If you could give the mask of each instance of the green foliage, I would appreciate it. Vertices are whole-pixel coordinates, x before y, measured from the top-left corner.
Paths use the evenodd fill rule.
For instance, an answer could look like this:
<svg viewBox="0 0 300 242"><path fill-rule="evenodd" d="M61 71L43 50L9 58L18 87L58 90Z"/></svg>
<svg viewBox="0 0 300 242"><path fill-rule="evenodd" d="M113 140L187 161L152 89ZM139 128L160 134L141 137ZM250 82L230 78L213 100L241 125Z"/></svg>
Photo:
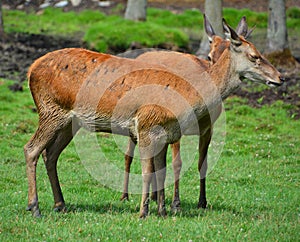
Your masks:
<svg viewBox="0 0 300 242"><path fill-rule="evenodd" d="M286 13L287 17L293 19L298 19L299 21L300 17L300 8L296 7L292 7L292 8L287 9Z"/></svg>
<svg viewBox="0 0 300 242"><path fill-rule="evenodd" d="M224 17L229 24L233 26L237 26L238 22L241 18L241 17L246 16L250 27L254 26L254 25L258 28L267 28L268 24L268 14L264 12L254 12L248 9L241 9L225 8L224 7L223 12ZM287 27L291 29L299 29L300 27L300 16L299 18L300 9L296 7L287 10Z"/></svg>
<svg viewBox="0 0 300 242"><path fill-rule="evenodd" d="M185 28L190 28L201 29L203 25L203 18L201 13L197 10L186 10L181 14L174 14L167 10L151 8L148 8L147 17L147 21L156 23L156 24L168 27Z"/></svg>
<svg viewBox="0 0 300 242"><path fill-rule="evenodd" d="M156 47L167 43L171 44L172 43L179 47L187 47L188 41L188 37L182 32L177 29L172 28L168 28L149 22L136 22L125 20L120 17L112 16L114 17L109 17L104 21L98 23L89 28L84 37L84 41L88 42L89 46L103 52L107 51L108 49L115 50L125 50L129 47L132 42L137 42L145 46L150 47Z"/></svg>
<svg viewBox="0 0 300 242"><path fill-rule="evenodd" d="M268 17L266 13L262 12L254 12L248 9L241 9L225 8L224 7L223 12L224 17L229 24L236 27L240 19L244 16L248 17L247 18L247 22L248 22L250 27L256 25L257 28L266 28L267 26L268 21Z"/></svg>
<svg viewBox="0 0 300 242"><path fill-rule="evenodd" d="M182 211L174 215L170 211L169 205L171 201L173 190L172 186L166 187L168 217L164 219L156 216L156 203L150 202L150 216L143 221L138 218L140 195L131 195L129 202L119 202L120 193L103 186L88 173L79 158L73 141L63 152L58 163L59 175L68 209L67 213L60 214L52 212L53 200L50 185L42 159L37 166L37 178L40 206L43 216L40 220L32 218L30 212L25 211L27 200L27 183L24 157L22 148L29 139L37 127L38 115L31 110L34 106L28 87L24 84L24 92L11 93L8 89L10 82L0 79L0 153L1 178L0 183L0 235L1 241L104 241L154 241L158 240L165 241L177 240L188 241L297 241L299 232L299 171L300 121L292 120L287 114L290 107L282 102L276 102L272 105L256 109L249 107L246 100L235 97L230 98L225 102L226 114L226 143L220 158L213 171L207 177L207 187L208 209L204 211L196 208L199 191L199 178L196 162L183 174L180 185ZM107 158L123 170L123 155L117 151L114 138L106 133L97 135L100 145ZM140 164L137 159L133 164L133 171L140 172ZM190 147L189 153L196 153L196 147Z"/></svg>

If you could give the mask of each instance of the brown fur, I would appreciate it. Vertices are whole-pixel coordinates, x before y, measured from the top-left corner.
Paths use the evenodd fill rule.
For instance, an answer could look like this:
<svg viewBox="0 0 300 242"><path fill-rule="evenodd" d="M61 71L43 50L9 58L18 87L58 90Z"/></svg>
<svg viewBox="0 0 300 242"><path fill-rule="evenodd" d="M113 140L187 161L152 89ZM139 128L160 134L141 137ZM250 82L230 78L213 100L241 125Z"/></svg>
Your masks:
<svg viewBox="0 0 300 242"><path fill-rule="evenodd" d="M168 51L157 51L147 52L136 59L151 64L158 64L168 69L168 70L181 77L188 80L195 79L195 76L208 69L211 64L214 64L228 46L229 41L224 40L216 35L211 45L211 51L210 53L212 57L210 62L206 60L198 58L194 55ZM171 144L172 154L172 162L174 174L174 193L171 207L175 211L180 209L179 184L179 178L182 165L182 162L180 154L180 142L178 142ZM133 160L133 156L136 142L135 140L129 140L125 157L125 165L124 182L123 193L120 200L129 200L128 189L130 167ZM208 123L201 122L201 130L212 130L210 118ZM157 196L156 191L156 183L153 181L152 188L152 199L156 200ZM204 150L199 150L200 155L208 152ZM217 116L221 113L222 108L220 106ZM202 190L200 191L201 197L205 197ZM207 140L202 140L202 143L210 142ZM155 181L155 175L152 180ZM200 161L198 162L202 163L205 161Z"/></svg>

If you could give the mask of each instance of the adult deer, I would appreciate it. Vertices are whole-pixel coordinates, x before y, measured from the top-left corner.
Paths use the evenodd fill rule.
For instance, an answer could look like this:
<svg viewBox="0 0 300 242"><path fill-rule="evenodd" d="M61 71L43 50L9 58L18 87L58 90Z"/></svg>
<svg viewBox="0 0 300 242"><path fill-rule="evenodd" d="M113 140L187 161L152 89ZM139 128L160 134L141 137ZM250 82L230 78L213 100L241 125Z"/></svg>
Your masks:
<svg viewBox="0 0 300 242"><path fill-rule="evenodd" d="M196 80L188 81L158 66L154 66L133 60L126 59L75 48L59 50L49 53L35 61L29 70L28 75L30 89L39 114L39 127L33 136L24 147L26 162L26 169L28 180L28 208L34 216L40 216L36 183L36 167L39 155L42 153L53 193L55 210L63 210L65 205L57 174L57 161L60 154L81 127L98 132L111 132L122 135L126 135L138 140L139 149L141 158L143 183L140 217L144 217L148 214L149 192L149 187L152 177L152 171L156 172L158 203L158 214L166 215L164 188L167 146L178 141L182 135L198 134L203 131L198 129L206 122L213 123L216 117L214 108L220 104L219 95L224 98L240 84L240 79L246 78L253 81L257 81L273 85L278 85L282 83L279 72L267 61L261 55L251 43L240 37L224 22L224 27L231 40L230 48L226 49L218 61L205 72L200 73Z"/></svg>
<svg viewBox="0 0 300 242"><path fill-rule="evenodd" d="M200 59L193 55L170 51L153 51L147 52L138 56L137 60L146 62L150 64L157 64L161 65L177 75L189 81L192 78L196 78L199 73L205 71L219 59L225 49L229 48L230 41L216 35L215 34L210 24L207 21L206 25L210 40L210 48L211 50L208 56L209 61L202 59ZM180 209L179 182L180 173L182 165L182 161L180 153L180 141L170 145L172 150L172 163L174 175L174 187L173 198L171 208L176 211ZM136 140L132 140L130 139L128 143L127 150L125 154L125 164L124 185L121 200L128 200L128 189L130 168L133 160L134 151L136 144ZM213 124L208 122L206 128L202 123L201 130L207 130L208 134L203 134L200 139L199 149L200 157L199 164L206 163L206 156L211 137L212 129ZM246 39L252 33L253 29L248 30L248 27L245 16L241 18L236 30L237 34ZM198 206L199 207L205 208L207 203L205 193L205 177L202 176L200 188L200 196ZM155 176L152 182L152 190L156 191ZM156 192L152 192L152 199L156 201ZM197 69L197 75L195 75L193 69ZM219 107L220 113L222 108L223 107ZM202 174L205 174L204 169Z"/></svg>

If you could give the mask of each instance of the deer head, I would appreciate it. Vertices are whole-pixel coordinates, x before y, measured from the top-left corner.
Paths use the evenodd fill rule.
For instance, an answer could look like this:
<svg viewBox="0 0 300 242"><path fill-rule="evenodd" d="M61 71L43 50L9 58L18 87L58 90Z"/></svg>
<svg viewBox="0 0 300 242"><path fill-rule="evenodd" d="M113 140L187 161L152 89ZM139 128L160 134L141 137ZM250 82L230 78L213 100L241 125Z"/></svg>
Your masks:
<svg viewBox="0 0 300 242"><path fill-rule="evenodd" d="M210 51L208 55L208 60L210 61L210 65L216 63L224 51L225 49L229 48L230 44L230 43L229 39L224 39L214 33L214 31L210 26L209 30L210 32L212 37L209 37L210 47ZM237 34L244 37L246 39L249 37L255 28L256 27L252 27L249 31L245 16L243 16L239 22L236 31ZM204 21L208 21L206 17ZM206 23L209 24L209 23L210 22Z"/></svg>
<svg viewBox="0 0 300 242"><path fill-rule="evenodd" d="M226 22L224 18L222 23L225 35L228 40L224 40L220 37L216 35L211 25L206 17L204 15L205 25L205 29L211 44L211 51L209 54L209 58L213 64L219 59L218 53L222 53L221 48L225 49L230 47L231 53L234 57L236 68L240 76L240 80L247 79L256 82L264 83L270 86L278 86L283 83L283 79L280 74L277 70L256 48L252 43L246 40L253 30L248 31L248 28L245 17L242 18L237 28L237 32L232 29ZM218 48L218 51L215 50Z"/></svg>

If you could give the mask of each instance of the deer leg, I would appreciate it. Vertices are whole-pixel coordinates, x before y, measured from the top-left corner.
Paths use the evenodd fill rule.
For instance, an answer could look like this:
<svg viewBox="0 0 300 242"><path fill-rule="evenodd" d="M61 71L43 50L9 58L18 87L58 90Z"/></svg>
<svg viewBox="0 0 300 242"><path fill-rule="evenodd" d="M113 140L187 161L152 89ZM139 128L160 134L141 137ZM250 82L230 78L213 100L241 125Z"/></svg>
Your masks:
<svg viewBox="0 0 300 242"><path fill-rule="evenodd" d="M180 173L182 166L182 162L180 154L180 143L179 141L171 145L172 151L172 163L174 175L174 190L173 199L171 207L171 209L175 212L180 210L180 202L179 187L179 183Z"/></svg>
<svg viewBox="0 0 300 242"><path fill-rule="evenodd" d="M24 152L26 163L26 171L28 182L28 203L27 210L32 212L33 217L39 217L41 216L38 203L38 198L36 182L36 168L38 161L40 155L47 145L52 142L55 138L56 133L54 129L52 123L50 126L50 122L54 120L49 120L49 122L41 122L37 130L33 136L29 141L24 147Z"/></svg>
<svg viewBox="0 0 300 242"><path fill-rule="evenodd" d="M201 134L199 142L199 155L198 170L200 174L200 193L198 205L198 208L206 208L207 204L206 195L206 189L205 182L207 170L207 153L208 149L211 139L211 127L203 134Z"/></svg>
<svg viewBox="0 0 300 242"><path fill-rule="evenodd" d="M157 183L156 176L155 172L153 172L152 176L151 187L152 185L151 199L152 201L156 201L157 203Z"/></svg>
<svg viewBox="0 0 300 242"><path fill-rule="evenodd" d="M57 164L58 158L61 153L64 149L70 142L75 134L79 130L73 126L71 122L69 125L59 131L58 132L55 140L48 145L42 153L45 165L50 182L53 194L54 200L54 211L65 211L65 204L58 177L57 172Z"/></svg>
<svg viewBox="0 0 300 242"><path fill-rule="evenodd" d="M150 184L152 179L153 171L153 160L152 158L144 159L141 158L142 170L143 185L142 190L142 199L140 209L140 218L144 218L148 215L149 209L149 196Z"/></svg>
<svg viewBox="0 0 300 242"><path fill-rule="evenodd" d="M32 215L35 217L39 217L41 216L38 203L38 198L36 182L36 168L38 161L39 156L44 147L38 146L37 142L35 141L38 136L38 134L42 131L38 131L41 129L38 129L36 133L33 137L24 147L24 152L26 163L26 170L28 182L28 205L26 209L28 211L32 211Z"/></svg>
<svg viewBox="0 0 300 242"><path fill-rule="evenodd" d="M125 165L124 182L123 193L120 200L123 201L123 200L127 200L129 199L128 190L129 179L131 163L132 163L134 155L134 150L136 145L136 141L132 139L129 139L127 149L125 156Z"/></svg>
<svg viewBox="0 0 300 242"><path fill-rule="evenodd" d="M157 183L157 196L158 210L158 214L162 216L166 216L167 215L166 211L165 202L165 197L164 186L166 175L166 157L168 145L164 145L164 146L160 152L154 157L154 167Z"/></svg>

